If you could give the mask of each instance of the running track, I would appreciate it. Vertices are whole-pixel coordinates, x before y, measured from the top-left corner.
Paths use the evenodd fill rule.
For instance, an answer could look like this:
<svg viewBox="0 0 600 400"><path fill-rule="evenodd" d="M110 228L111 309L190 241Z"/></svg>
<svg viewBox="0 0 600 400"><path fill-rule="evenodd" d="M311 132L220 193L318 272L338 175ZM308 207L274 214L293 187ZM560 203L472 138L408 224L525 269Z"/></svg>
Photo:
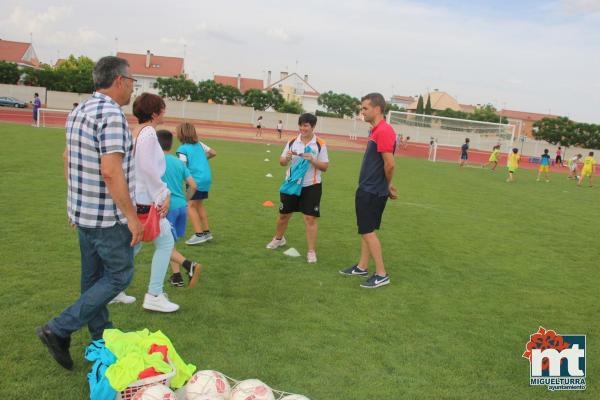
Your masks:
<svg viewBox="0 0 600 400"><path fill-rule="evenodd" d="M244 124L216 121L190 120L196 127L207 131L205 136L225 140L245 142L256 142L255 136L256 128L250 124ZM328 147L335 149L363 152L368 138L359 138L351 141L347 136L323 133L318 134L328 141ZM32 123L32 111L28 109L20 109L0 108L0 121L28 125ZM396 156L427 159L429 151L426 143L409 143L405 149L398 149ZM461 149L454 147L438 146L437 153L437 160L451 162L458 162ZM46 127L64 127L66 120L67 114L58 112L46 112L43 120ZM469 150L469 163L478 165L486 163L489 157L489 152L477 150ZM264 136L261 141L274 143L283 142L283 139L278 139L275 129L263 129ZM530 157L525 157L521 160L520 168L537 169L539 165L533 162ZM174 126L180 123L183 119L173 118L166 118L164 124L168 126ZM567 173L567 168L552 166L550 171L554 172ZM498 169L506 165L506 155L502 154L500 158ZM128 116L128 122L132 125L136 125L138 121L132 116ZM295 131L284 131L284 135L290 137L294 135Z"/></svg>

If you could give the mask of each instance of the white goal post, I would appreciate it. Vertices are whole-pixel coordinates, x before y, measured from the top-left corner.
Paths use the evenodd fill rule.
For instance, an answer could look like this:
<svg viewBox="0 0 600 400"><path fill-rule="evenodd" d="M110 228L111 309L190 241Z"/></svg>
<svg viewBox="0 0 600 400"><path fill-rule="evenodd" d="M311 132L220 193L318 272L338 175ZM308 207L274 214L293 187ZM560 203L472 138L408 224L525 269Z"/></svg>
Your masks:
<svg viewBox="0 0 600 400"><path fill-rule="evenodd" d="M500 144L502 152L508 153L513 146L515 135L515 126L510 124L495 123L419 114L397 111L390 111L387 116L387 122L399 128L399 132L405 137L411 137L411 142L417 142L429 144L432 150L429 159L434 162L436 158L437 146L460 147L465 141L466 137L470 139L470 148L485 151L491 151L493 146Z"/></svg>
<svg viewBox="0 0 600 400"><path fill-rule="evenodd" d="M37 119L36 123L37 127L46 127L46 123L48 119L49 119L48 114L57 114L55 113L64 114L66 118L71 111L71 110L62 109L42 108L38 108L37 113Z"/></svg>

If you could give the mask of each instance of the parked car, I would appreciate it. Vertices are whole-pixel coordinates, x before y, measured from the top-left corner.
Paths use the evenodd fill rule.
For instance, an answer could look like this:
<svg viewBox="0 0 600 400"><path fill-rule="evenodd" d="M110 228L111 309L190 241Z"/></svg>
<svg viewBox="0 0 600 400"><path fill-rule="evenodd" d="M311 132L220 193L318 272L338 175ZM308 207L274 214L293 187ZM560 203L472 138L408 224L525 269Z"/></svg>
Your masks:
<svg viewBox="0 0 600 400"><path fill-rule="evenodd" d="M17 108L24 108L27 106L26 102L21 101L13 97L0 97L0 106L14 107Z"/></svg>

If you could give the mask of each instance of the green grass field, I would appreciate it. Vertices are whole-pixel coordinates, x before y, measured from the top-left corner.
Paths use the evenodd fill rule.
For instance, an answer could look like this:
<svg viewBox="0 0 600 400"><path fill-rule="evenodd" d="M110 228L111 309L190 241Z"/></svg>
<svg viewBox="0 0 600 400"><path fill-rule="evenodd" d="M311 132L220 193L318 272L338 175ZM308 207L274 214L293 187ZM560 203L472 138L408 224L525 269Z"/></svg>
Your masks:
<svg viewBox="0 0 600 400"><path fill-rule="evenodd" d="M215 180L207 206L215 241L195 247L178 244L183 253L207 266L194 290L165 287L171 299L182 307L173 315L144 312L140 305L147 286L152 246L147 244L136 260L136 274L128 292L139 299L134 305L110 305L113 323L122 330L160 329L170 337L184 359L202 369L215 369L238 379L258 378L278 389L304 394L313 399L497 399L596 398L600 395L598 373L600 321L598 317L600 193L597 188L578 188L563 175L554 175L551 183L536 183L534 171L519 170L515 184L506 184L504 167L497 172L414 159L398 158L395 181L400 199L388 203L380 236L392 285L374 291L359 288L360 279L339 276L338 269L352 265L358 258L360 241L355 228L354 195L362 154L330 150L330 170L325 174L318 244L318 265L308 265L303 257L294 259L264 248L273 235L277 209L261 207L263 200L278 202L278 188L285 170L275 162L280 146L207 140L219 153L211 163ZM76 232L68 227L65 206L66 187L62 173L63 130L0 124L0 136L1 272L0 387L1 399L82 399L88 396L86 375L91 365L83 359L83 350L90 340L86 329L74 334L71 351L76 364L73 372L60 369L34 334L34 327L55 316L78 297L80 263ZM529 362L521 356L527 341L540 325L559 333L588 335L586 393L550 392L544 387L529 387ZM306 246L301 217L294 216L287 234L288 244L305 254ZM270 171L275 179L263 177Z"/></svg>

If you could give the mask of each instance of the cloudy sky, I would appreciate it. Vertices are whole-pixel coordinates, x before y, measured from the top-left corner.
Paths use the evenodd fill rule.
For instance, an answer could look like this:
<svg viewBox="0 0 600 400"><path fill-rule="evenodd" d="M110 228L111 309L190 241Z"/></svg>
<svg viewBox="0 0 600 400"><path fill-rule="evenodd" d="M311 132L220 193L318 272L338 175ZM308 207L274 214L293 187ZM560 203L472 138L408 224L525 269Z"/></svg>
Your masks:
<svg viewBox="0 0 600 400"><path fill-rule="evenodd" d="M186 56L186 70L194 80L211 79L214 73L266 78L266 71L272 70L275 78L284 70L309 75L309 81L321 92L332 90L357 96L374 90L386 94L413 95L435 89L446 91L463 103L491 103L500 108L565 115L577 120L600 123L600 0L517 1L397 0L314 0L178 1L54 1L1 0L0 39L29 41L31 33L36 51L43 62L52 62L70 54L87 55L95 59L119 51L143 53L149 48L155 55Z"/></svg>

